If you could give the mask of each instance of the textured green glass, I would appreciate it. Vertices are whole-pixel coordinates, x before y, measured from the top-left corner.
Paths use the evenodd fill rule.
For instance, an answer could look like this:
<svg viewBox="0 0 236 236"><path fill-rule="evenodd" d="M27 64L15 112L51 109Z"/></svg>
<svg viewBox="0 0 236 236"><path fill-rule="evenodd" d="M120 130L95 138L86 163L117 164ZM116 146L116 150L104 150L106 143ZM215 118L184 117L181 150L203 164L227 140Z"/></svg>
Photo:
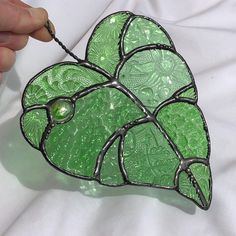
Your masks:
<svg viewBox="0 0 236 236"><path fill-rule="evenodd" d="M28 141L34 146L39 149L39 145L43 134L48 124L47 113L45 109L34 109L24 114L21 119L22 124L22 128Z"/></svg>
<svg viewBox="0 0 236 236"><path fill-rule="evenodd" d="M187 98L194 99L192 100L196 101L197 97L196 93L194 89L195 88L191 88L187 90L179 95L179 97Z"/></svg>
<svg viewBox="0 0 236 236"><path fill-rule="evenodd" d="M170 187L174 187L175 174L179 165L179 160L178 158L171 148L161 132L157 128L153 123L147 123L135 127L129 130L125 140L124 149L124 166L126 170L128 175L128 179L132 182L143 184L148 184Z"/></svg>
<svg viewBox="0 0 236 236"><path fill-rule="evenodd" d="M73 105L70 101L63 99L57 99L50 107L50 112L52 117L55 122L64 122L68 120L73 116L74 110Z"/></svg>
<svg viewBox="0 0 236 236"><path fill-rule="evenodd" d="M208 143L205 130L204 129L204 125L202 117L200 112L195 106L188 103L181 102L179 103L174 103L167 106L161 109L156 117L162 126L167 132L170 137L176 145L179 150L185 158L193 158L197 157L206 158L208 153Z"/></svg>
<svg viewBox="0 0 236 236"><path fill-rule="evenodd" d="M191 170L193 175L194 175L196 180L199 185L200 189L202 192L207 202L208 203L209 203L211 198L211 194L209 190L211 185L211 174L209 168L205 165L197 163L193 164L190 167Z"/></svg>
<svg viewBox="0 0 236 236"><path fill-rule="evenodd" d="M138 97L149 110L153 111L158 105L172 96L176 91L192 82L191 77L186 65L179 56L171 51L163 49L160 50L156 49L151 50L147 50L139 52L135 54L127 61L123 67L120 72L119 81Z"/></svg>
<svg viewBox="0 0 236 236"><path fill-rule="evenodd" d="M111 74L114 74L116 67L120 60L119 48L120 36L125 23L130 15L126 13L118 13L110 16L104 19L99 25L99 26L92 35L89 44L88 43L87 57L89 61L96 64Z"/></svg>
<svg viewBox="0 0 236 236"><path fill-rule="evenodd" d="M107 81L107 79L102 75L95 71L77 64L72 64L74 63L68 64L62 63L51 67L39 75L36 80L34 80L27 86L23 100L24 107L28 107L35 104L45 104L54 98L61 96L71 96L89 86L99 83Z"/></svg>
<svg viewBox="0 0 236 236"><path fill-rule="evenodd" d="M100 179L103 184L114 186L112 185L120 185L124 183L124 181L120 170L119 163L118 154L118 150L120 139L119 137L112 145L108 150L104 158L100 174Z"/></svg>
<svg viewBox="0 0 236 236"><path fill-rule="evenodd" d="M25 138L32 146L40 150L46 159L56 168L64 173L84 179L95 180L102 184L110 186L133 185L156 187L175 190L184 196L190 199L203 209L208 209L210 204L212 187L209 160L209 142L208 131L201 111L197 105L197 92L191 71L182 57L177 53L169 36L161 26L152 20L142 16L137 16L129 12L119 12L111 15L101 21L96 27L92 34L88 43L85 60L78 59L78 63L68 62L57 64L47 68L33 78L26 87L23 95L22 102L24 111L21 120L21 128Z"/></svg>
<svg viewBox="0 0 236 236"><path fill-rule="evenodd" d="M93 175L96 162L98 155L110 136L119 128L127 123L143 116L142 111L129 99L126 96L115 89L109 88L105 88L97 90L82 98L77 100L76 104L75 113L73 119L62 125L57 125L52 129L48 138L45 142L45 150L50 161L59 168L75 175L79 175L92 177Z"/></svg>
<svg viewBox="0 0 236 236"><path fill-rule="evenodd" d="M184 195L197 202L200 206L205 207L203 206L208 206L211 200L211 192L208 190L211 190L211 174L209 169L210 168L205 165L200 163L194 163L189 167L190 173L188 174L184 171L180 173L179 178L179 191Z"/></svg>
<svg viewBox="0 0 236 236"><path fill-rule="evenodd" d="M150 44L160 44L164 45L171 46L170 40L169 39L166 34L161 28L160 26L153 22L143 17L135 17L133 21L130 24L127 32L124 39L124 47L125 53L127 53L134 49L139 47L142 46Z"/></svg>
<svg viewBox="0 0 236 236"><path fill-rule="evenodd" d="M202 204L200 199L197 193L195 188L191 182L189 177L187 173L183 171L179 174L179 189L180 193L181 193L185 196L189 197L189 198L194 200L195 201L200 205Z"/></svg>

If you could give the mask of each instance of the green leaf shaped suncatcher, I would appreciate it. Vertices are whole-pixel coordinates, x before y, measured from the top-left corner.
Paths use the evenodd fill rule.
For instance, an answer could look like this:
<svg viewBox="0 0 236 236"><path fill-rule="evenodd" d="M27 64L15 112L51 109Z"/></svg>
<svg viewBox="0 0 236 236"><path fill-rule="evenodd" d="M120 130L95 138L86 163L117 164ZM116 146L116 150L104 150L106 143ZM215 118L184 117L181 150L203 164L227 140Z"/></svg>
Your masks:
<svg viewBox="0 0 236 236"><path fill-rule="evenodd" d="M208 209L211 201L212 184L209 163L210 144L206 122L200 109L197 105L197 91L191 71L183 58L177 53L173 43L167 33L160 25L149 18L135 15L130 12L117 12L103 19L96 27L89 40L86 51L86 58L79 63L71 62L63 62L49 67L38 74L27 84L22 99L23 113L21 117L21 129L26 140L35 148L42 152L47 161L58 170L75 177L90 180L95 180L104 185L112 186L133 185L145 186L176 190L182 195L190 199L203 209Z"/></svg>

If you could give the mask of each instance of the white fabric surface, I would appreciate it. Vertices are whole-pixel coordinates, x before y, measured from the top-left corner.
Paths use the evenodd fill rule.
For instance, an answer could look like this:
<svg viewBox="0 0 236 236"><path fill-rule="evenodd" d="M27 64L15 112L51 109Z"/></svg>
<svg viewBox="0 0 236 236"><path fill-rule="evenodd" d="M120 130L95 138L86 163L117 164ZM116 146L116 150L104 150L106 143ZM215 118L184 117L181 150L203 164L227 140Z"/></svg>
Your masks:
<svg viewBox="0 0 236 236"><path fill-rule="evenodd" d="M0 211L0 234L7 236L46 236L50 235L63 236L143 236L196 235L213 236L236 236L236 182L236 151L235 147L236 123L236 0L208 0L204 1L190 0L167 0L163 1L153 0L68 0L39 0L26 1L31 5L44 7L48 10L51 20L55 23L57 30L57 35L74 53L83 58L88 37L98 20L113 12L121 10L128 10L154 18L168 31L181 55L185 58L194 74L199 94L199 104L203 111L209 127L212 146L211 161L211 166L213 174L213 198L211 207L207 212L196 207L190 202L174 192L140 187L126 187L116 188L102 187L92 182L81 181L57 172L44 159L39 152L31 148L21 135L19 127L19 117L21 113L21 106L20 101L22 92L28 80L45 67L62 60L71 60L57 44L53 42L46 44L31 39L27 48L18 53L16 64L10 73L5 74L5 79L0 88Z"/></svg>

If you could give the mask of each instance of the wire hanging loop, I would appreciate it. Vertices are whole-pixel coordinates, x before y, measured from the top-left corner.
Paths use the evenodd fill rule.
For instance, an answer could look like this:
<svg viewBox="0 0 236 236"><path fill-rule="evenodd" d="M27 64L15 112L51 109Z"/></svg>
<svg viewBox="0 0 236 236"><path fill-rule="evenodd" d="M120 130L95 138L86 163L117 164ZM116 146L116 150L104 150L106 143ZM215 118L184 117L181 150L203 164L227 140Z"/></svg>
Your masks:
<svg viewBox="0 0 236 236"><path fill-rule="evenodd" d="M45 26L51 36L59 45L63 50L77 61L80 63L83 61L80 59L67 48L61 41L57 38L52 30L50 23L50 21L48 20Z"/></svg>

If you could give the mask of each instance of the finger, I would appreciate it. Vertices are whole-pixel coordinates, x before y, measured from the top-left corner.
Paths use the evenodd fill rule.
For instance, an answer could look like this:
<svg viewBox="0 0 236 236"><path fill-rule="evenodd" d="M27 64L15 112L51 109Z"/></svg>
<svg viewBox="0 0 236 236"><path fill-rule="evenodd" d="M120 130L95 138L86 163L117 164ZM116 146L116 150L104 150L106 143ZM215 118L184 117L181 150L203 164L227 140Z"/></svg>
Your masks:
<svg viewBox="0 0 236 236"><path fill-rule="evenodd" d="M13 66L15 62L15 52L8 48L2 47L0 47L0 72L5 72L11 69L12 65Z"/></svg>
<svg viewBox="0 0 236 236"><path fill-rule="evenodd" d="M19 50L25 47L28 41L28 35L22 35L16 34L9 32L0 32L0 47L6 47L15 51L18 50Z"/></svg>
<svg viewBox="0 0 236 236"><path fill-rule="evenodd" d="M44 42L48 42L52 40L52 38L50 34L49 33L46 28L42 28L30 34L31 37Z"/></svg>
<svg viewBox="0 0 236 236"><path fill-rule="evenodd" d="M1 1L0 4L0 30L3 31L10 31L16 33L26 34L31 33L41 28L46 24L48 17L47 11L41 8L29 8L19 7L12 3L7 1Z"/></svg>
<svg viewBox="0 0 236 236"><path fill-rule="evenodd" d="M30 34L30 36L36 39L44 42L48 42L52 40L52 38L48 31L45 27L40 28L42 29L37 30L34 32ZM8 0L12 3L20 7L27 8L31 8L31 6L19 0ZM51 28L55 35L55 28L51 21L49 21L50 23Z"/></svg>
<svg viewBox="0 0 236 236"><path fill-rule="evenodd" d="M44 42L48 42L52 40L52 38L48 31L45 27L40 28L42 29L37 30L34 32L30 34L30 36L36 39ZM11 2L12 3L20 7L27 8L31 8L31 6L19 0L10 0ZM49 21L50 23L51 28L55 35L55 28L51 21Z"/></svg>
<svg viewBox="0 0 236 236"><path fill-rule="evenodd" d="M41 41L48 42L52 40L52 36L51 36L46 28L47 27L44 27L30 34L30 36L36 39ZM52 30L55 35L55 28L53 24L49 21L50 23L50 27Z"/></svg>

